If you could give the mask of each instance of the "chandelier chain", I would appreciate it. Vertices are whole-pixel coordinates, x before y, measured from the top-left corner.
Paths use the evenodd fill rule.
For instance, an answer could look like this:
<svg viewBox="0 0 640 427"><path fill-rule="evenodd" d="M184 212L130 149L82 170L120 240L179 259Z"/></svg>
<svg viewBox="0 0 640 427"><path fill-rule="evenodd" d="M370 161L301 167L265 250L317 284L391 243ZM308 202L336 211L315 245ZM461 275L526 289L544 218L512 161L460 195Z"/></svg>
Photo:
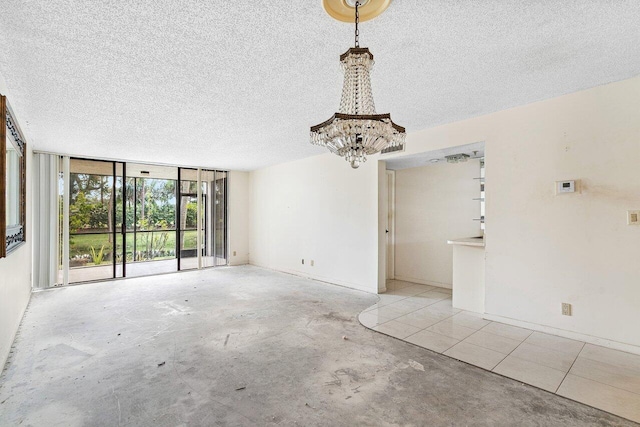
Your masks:
<svg viewBox="0 0 640 427"><path fill-rule="evenodd" d="M358 48L359 46L359 0L357 0L355 6L355 47Z"/></svg>

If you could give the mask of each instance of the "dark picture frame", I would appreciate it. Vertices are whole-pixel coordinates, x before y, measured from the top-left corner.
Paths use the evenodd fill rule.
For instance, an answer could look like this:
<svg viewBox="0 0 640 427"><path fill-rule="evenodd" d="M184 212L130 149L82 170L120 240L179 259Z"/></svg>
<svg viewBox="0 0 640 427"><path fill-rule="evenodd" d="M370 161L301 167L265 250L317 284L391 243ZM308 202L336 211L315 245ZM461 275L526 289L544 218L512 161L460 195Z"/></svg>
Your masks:
<svg viewBox="0 0 640 427"><path fill-rule="evenodd" d="M0 258L5 257L20 246L26 241L26 162L27 152L25 139L12 110L7 100L6 96L0 95L0 116L4 122L0 127L0 152L2 156L0 163ZM9 217L8 209L18 209L17 214ZM7 186L13 186L13 188L8 190ZM6 199L12 197L11 201ZM10 218L14 219L8 223Z"/></svg>

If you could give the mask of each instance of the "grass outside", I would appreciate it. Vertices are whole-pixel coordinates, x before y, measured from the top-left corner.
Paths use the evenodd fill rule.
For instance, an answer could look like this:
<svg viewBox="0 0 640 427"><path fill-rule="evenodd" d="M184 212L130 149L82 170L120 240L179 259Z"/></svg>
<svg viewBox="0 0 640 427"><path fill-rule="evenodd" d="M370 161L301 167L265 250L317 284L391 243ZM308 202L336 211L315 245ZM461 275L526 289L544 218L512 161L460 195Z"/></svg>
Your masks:
<svg viewBox="0 0 640 427"><path fill-rule="evenodd" d="M112 240L113 236L110 234L80 234L78 235L71 235L69 251L71 260L76 260L78 264L87 265L94 265L93 258L93 251L99 257L101 249L104 245L102 264L111 263L112 245ZM164 231L160 230L152 233L137 233L136 252L147 251L147 246L152 237L156 243L155 249L164 254L163 256L155 256L154 259L159 259L174 258L176 250L176 231ZM197 244L197 234L195 230L184 231L184 249L195 249ZM134 248L134 233L127 233L126 244L126 252L129 260L132 259ZM121 254L122 240L121 235L118 235L116 252ZM166 242L162 244L157 243L162 237L166 232Z"/></svg>

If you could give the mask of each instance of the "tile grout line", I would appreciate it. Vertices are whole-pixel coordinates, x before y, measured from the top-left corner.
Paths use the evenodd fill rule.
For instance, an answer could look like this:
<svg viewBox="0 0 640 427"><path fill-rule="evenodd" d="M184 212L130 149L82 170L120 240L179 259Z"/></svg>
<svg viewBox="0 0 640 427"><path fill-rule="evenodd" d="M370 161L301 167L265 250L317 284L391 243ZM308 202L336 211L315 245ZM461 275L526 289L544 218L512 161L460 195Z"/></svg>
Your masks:
<svg viewBox="0 0 640 427"><path fill-rule="evenodd" d="M518 380L503 374L493 371L495 367L491 369L487 369L469 362L442 353L442 355L466 364L477 368L482 369L492 374L497 375L510 380L514 381L519 382L526 385L558 396L581 404L590 407L594 408L599 410L633 422L636 422L630 418L603 408L598 406L593 405L582 401L575 398L569 397L555 393L524 381ZM628 391L593 380L586 378L586 379L594 382L612 387L622 391ZM466 343L470 345L475 346L474 344ZM575 375L581 378L585 378L577 375ZM635 393L629 392L633 394Z"/></svg>
<svg viewBox="0 0 640 427"><path fill-rule="evenodd" d="M533 331L531 331L531 333L525 338L510 352L497 364L491 370L491 372L498 373L494 371L507 357L511 356L513 352L523 344L533 333ZM491 332L484 332L487 333L491 334ZM533 384L525 383L531 385ZM504 337L507 338L509 337ZM517 356L512 356L515 357ZM520 380L515 380L518 381Z"/></svg>
<svg viewBox="0 0 640 427"><path fill-rule="evenodd" d="M416 309L411 311L392 318L388 321L392 320L396 319L423 309L430 306L438 303L445 300L449 299L450 298L445 298L437 301L422 307ZM378 307L378 309L381 308L387 307L403 300L410 297L407 297L402 299L389 304L389 305ZM451 317L459 313L456 313L448 317Z"/></svg>
<svg viewBox="0 0 640 427"><path fill-rule="evenodd" d="M433 305L451 298L447 297L417 309L391 319L378 325L374 326L374 328L379 326L392 320L394 320L404 325L409 326L416 327L397 320L395 320L399 318L423 309ZM403 341L408 342L406 339L416 334L426 330L431 327L458 314L463 311L460 310L456 313L450 315L442 319L435 323L424 328L418 328L418 331L403 338L393 337ZM393 303L388 304L390 305L399 302L407 298L411 297L415 297L422 294L430 291L425 291L425 292L416 294L399 300ZM427 331L444 337L455 339L457 338L447 336L433 331ZM447 349L446 351L450 348L458 344L461 340L457 343ZM377 332L381 332L372 328L368 328L376 331ZM434 352L442 354L442 352ZM418 346L424 348L424 347Z"/></svg>
<svg viewBox="0 0 640 427"><path fill-rule="evenodd" d="M441 320L427 327L428 328L434 327L435 326L443 322L452 318L458 314L460 313L456 313ZM462 339L459 339L460 342L464 340L470 336L478 332L478 330L474 330L474 332ZM469 329L473 329L475 328L471 328L460 325L453 325L463 327ZM452 337L449 338L457 339L458 338ZM431 331L429 332L434 332L435 334L435 331ZM445 336L447 336L443 334L439 334Z"/></svg>
<svg viewBox="0 0 640 427"><path fill-rule="evenodd" d="M640 393L638 393L610 384L580 375L573 373L574 376L581 378L607 386L636 395L640 396ZM583 343L583 346L581 350L578 355L575 359L560 385L556 391L556 394L562 384L570 372L571 369L580 356L583 350L587 343ZM602 363L606 364L615 368L620 366L618 366L585 357L582 357L585 359ZM622 369L626 369L623 366Z"/></svg>
<svg viewBox="0 0 640 427"><path fill-rule="evenodd" d="M475 344L466 341L466 339L480 331L484 332L484 333L502 338L513 339L511 340L517 341L517 340L490 332L483 330L487 327L494 323L500 323L498 322L489 321L489 323L463 339L458 341L457 343L451 346L445 350L439 353L452 358L459 360L454 357L443 354L447 351L454 347L460 343L464 342L467 344L480 348L496 352L496 353L503 354L501 352ZM501 359L493 368L489 369L489 372L498 373L494 371L497 366L504 361L507 357L511 356L513 352L523 344L535 331L530 330L532 331L512 350ZM408 336L405 339L420 332L438 324L460 313L465 312L463 310L436 323L415 333ZM448 335L441 334L434 331L428 331L438 335L443 336L448 338L457 339L457 338L446 336ZM535 345L529 343L529 345L533 345L537 347L547 349L544 347ZM551 369L555 369L544 365L538 364L539 365ZM480 366L470 363L470 364L474 366L481 367ZM533 385L526 382L525 383L529 385ZM520 329L526 329L525 327ZM472 327L468 329L473 329ZM530 363L535 363L534 361ZM584 342L583 345L584 348Z"/></svg>
<svg viewBox="0 0 640 427"><path fill-rule="evenodd" d="M458 341L457 343L449 347L443 351L438 353L442 354L465 340L470 336L476 333L490 325L492 323L497 323L492 321L488 321L490 322L479 329L478 329L468 336L460 340L454 337L452 337L433 331L429 330L429 332L448 338L453 339ZM375 326L376 327L394 320L404 325L411 326L415 327L415 326L396 320L407 315L423 309L424 308L429 307L440 302L452 298L448 297L443 299L442 299L412 311L399 316L393 318L387 321ZM459 310L458 312L450 315L442 319L435 323L424 328L420 328L416 333L411 334L404 338L398 338L404 340L414 335L426 330L443 322L461 313L466 312L463 310ZM411 296L408 296L399 300L389 304L390 305L394 304L410 297L415 297L422 294L428 292L432 291L424 291L426 292L416 294ZM502 337L502 336L485 331L485 333ZM483 348L483 347L475 345L476 347ZM504 360L503 358L498 364ZM495 351L495 350L488 349L488 350ZM467 327L469 329L475 329L471 328ZM509 338L508 336L503 338ZM474 345L470 343L466 344ZM505 358L508 356L506 354Z"/></svg>
<svg viewBox="0 0 640 427"><path fill-rule="evenodd" d="M426 328L421 329L417 332L406 337L408 338L421 332L425 331L444 337L452 339L457 340L456 338L452 337L433 331L427 331L427 328L428 328L434 325L430 325ZM458 340L458 344L460 342L462 341ZM424 347L420 346L420 347L425 348L427 347ZM457 343L456 344L453 345L456 345Z"/></svg>
<svg viewBox="0 0 640 427"><path fill-rule="evenodd" d="M519 329L526 330L530 331L529 335L527 335L526 339L525 337L523 341L527 339L528 337L536 331L526 328L524 328L516 326L494 321L488 320L490 323L484 326L482 329L484 329L492 324L497 324ZM508 338L509 338L509 337L493 333L495 335L504 336L502 337ZM484 331L484 332L488 333L492 333L490 332ZM511 338L509 339L513 339L516 340L518 339Z"/></svg>
<svg viewBox="0 0 640 427"><path fill-rule="evenodd" d="M583 358L594 362L600 363L614 367L618 367L629 370L634 371L636 371L636 368L628 368L614 364L613 363L593 358L587 356L583 356ZM620 350L612 349L611 349L607 347L599 346L595 344L591 344L591 345L600 347L611 350L620 352L634 356L640 356L633 353L628 353ZM584 345L588 344L585 341Z"/></svg>
<svg viewBox="0 0 640 427"><path fill-rule="evenodd" d="M509 354L514 351L522 344L526 341L526 339L532 334L530 334L525 338L522 341L517 339L508 337L493 332L483 331L484 327L481 329L476 331L478 332L482 332L491 335L512 340L515 341L520 341L520 343ZM490 325L485 325L488 326Z"/></svg>
<svg viewBox="0 0 640 427"><path fill-rule="evenodd" d="M443 353L443 355L444 355L451 358L468 364L498 375L504 376L504 375L497 373L493 372L493 369L507 357L506 354L496 365L489 369L483 367L476 364L459 359L453 356L447 355ZM466 344L483 350L487 350L503 355L503 353L498 352L494 350L488 349L485 348L472 343L464 343ZM460 342L456 344L457 346ZM514 380L513 378L510 379Z"/></svg>
<svg viewBox="0 0 640 427"><path fill-rule="evenodd" d="M520 344L510 352L503 358L491 369L490 370L491 372L510 355L515 351L515 349L521 345L524 340L520 343ZM510 337L505 337L500 335L491 333L492 332L482 331L485 333L496 336L504 338L508 338ZM484 326L485 327L491 325L489 324ZM468 344L475 345L472 343L466 343ZM498 353L500 353L500 352L493 350L494 351ZM483 347L479 346L477 346L481 348ZM493 321L490 322L494 323ZM481 330L485 328L483 327L483 328ZM488 349L491 350L493 349Z"/></svg>
<svg viewBox="0 0 640 427"><path fill-rule="evenodd" d="M532 333L513 350L509 355L510 357L513 352L517 350L522 344L530 345L537 348L562 354L568 354L568 353L557 350L539 345L531 343L526 341L533 333L538 331L532 331ZM562 372L562 370L536 362L531 361L517 356L513 356L513 357L539 365L546 368L551 369ZM577 359L578 356L576 356L569 369L570 370L573 365ZM578 355L579 355L583 348L585 343L583 345ZM569 371L565 373L565 378L566 376ZM485 332L488 333L490 332ZM564 382L564 377L563 380Z"/></svg>
<svg viewBox="0 0 640 427"><path fill-rule="evenodd" d="M500 322L488 321L488 324L476 330L468 336L460 340L456 338L433 331L429 330L429 332L448 338L458 340L458 343L457 343L440 353L442 354L454 346L462 342L481 348L493 351L500 354L500 352L471 343L466 341L466 339L480 331L495 336L515 340L515 339L484 330L493 323L501 324ZM458 313L452 314L442 319L435 323L424 328L420 328L418 331L400 340L404 340L420 332L424 331L445 321L461 313L465 313L465 310L460 310ZM449 299L451 298L444 298L420 308L390 319L376 326L386 323L392 320L397 320L399 318L431 306L445 300ZM557 391L565 380L571 369L581 354L587 342L576 340L572 341L581 342L582 346L580 351L573 361L568 371L566 372L564 377L554 394L557 394ZM517 347L516 347L505 356L498 364L502 362L506 357L511 356L514 351L518 349L521 345L525 343L528 338L536 331L530 330L530 334L520 342ZM615 386L578 375L577 376L592 381L634 394L640 394L624 389ZM432 289L424 292L412 295L405 296L397 301L389 304L388 306L404 300L411 297L415 297L424 293L433 291ZM566 353L561 351L538 345L530 343L526 343L528 344L542 349L549 350L561 353ZM556 371L560 371L559 369L551 367L535 362L531 362L550 369L555 369ZM398 322L404 325L414 327L416 326L399 321ZM616 365L609 363L596 360L594 361L608 364L615 367ZM466 327L470 330L475 328ZM529 330L526 328L519 328L522 329ZM556 335L548 334L547 335L555 336ZM493 372L494 368L489 371ZM585 357L586 359L595 360L591 359ZM512 326L511 324L506 326Z"/></svg>
<svg viewBox="0 0 640 427"><path fill-rule="evenodd" d="M444 318L433 324L421 329L421 330L411 335L414 335L438 324L458 314L459 313L456 313ZM440 334L436 332L432 331L427 331L430 332L435 333L439 335L454 339L458 339L453 337L449 337L443 334ZM425 308L429 306L426 306L422 308ZM442 300L441 300L437 302L444 301ZM458 340L459 342L462 340ZM436 302L437 303L432 303L434 304L438 303ZM416 310L417 311L421 309ZM402 317L404 316L399 316ZM399 322L402 323L404 322ZM413 325L408 325L411 326Z"/></svg>
<svg viewBox="0 0 640 427"><path fill-rule="evenodd" d="M575 399L561 395L557 394L557 388L555 392L547 390L527 382L516 379L506 375L504 375L494 371L494 369L512 353L515 349L503 358L491 369L487 369L473 363L445 354L445 352L449 350L465 340L460 340L455 344L445 350L441 352L424 347L423 346L406 341L406 339L415 334L410 335L404 338L399 338L395 336L384 333L371 328L366 327L369 329L382 334L415 346L444 356L449 358L486 371L509 379L515 381L520 382L527 385L559 396L565 398L572 400L584 405L589 406L626 419L630 419L620 415L606 410L596 406L591 405ZM607 386L614 388L621 391L627 392L631 394L640 396L640 394L608 384L588 378L579 375L573 374L572 375ZM472 343L465 343L480 349L489 350L501 354L503 354L494 350L485 348ZM428 331L434 334L449 338L455 339L456 338L446 336L432 331ZM536 347L547 349L545 347L537 346ZM568 374L568 371L565 375L565 379ZM518 347L525 342L523 341ZM577 360L578 357L573 361ZM534 361L530 363L535 363ZM553 367L549 369L554 369ZM564 382L564 380L560 383Z"/></svg>
<svg viewBox="0 0 640 427"><path fill-rule="evenodd" d="M549 391L529 383L506 376L494 371L494 369L523 344L524 344L529 337L536 331L530 330L531 331L527 337L522 340L519 345L506 355L491 369L487 369L475 364L448 355L444 353L464 341L470 336L480 331L503 338L514 339L483 330L492 323L501 323L499 322L489 321L489 323L476 331L462 340L458 340L458 342L445 350L440 352L406 341L406 339L414 335L453 317L461 313L465 313L465 310L460 310L459 312L446 317L430 326L423 328L417 332L404 338L400 338L389 335L393 338L398 339L409 344L419 347L450 358L478 368L483 369L494 374L513 380L521 382L529 386L543 390L564 398L568 397L558 394L559 389L566 379L572 368L580 356L586 345L586 342L576 340L572 340L583 343L580 351L573 361L570 367L564 376L560 384L555 391ZM582 375L571 374L578 377L622 391L635 395L640 396L640 394L605 383L581 376ZM612 414L626 419L630 419L623 416L606 410L596 406L593 406L572 398L567 398L577 402ZM418 309L392 319L393 320L406 315L430 306L444 300L451 299L450 297L438 301ZM526 343L528 344L542 349L554 351L561 353L563 352L546 347L530 343ZM494 350L485 348L466 341L466 344L483 349L493 351L497 353L501 353ZM434 334L453 339L458 339L433 331L427 331ZM585 359L592 360L610 365L616 367L616 365L585 357ZM395 302L397 302L413 296L414 297L421 294L416 294L414 295L410 295ZM560 370L543 365L535 362L531 362L550 369ZM414 326L412 325L404 324L408 326ZM548 334L547 335L555 336L556 335ZM524 329L529 330L526 328L519 328Z"/></svg>
<svg viewBox="0 0 640 427"><path fill-rule="evenodd" d="M462 342L462 341L463 340L459 341L455 344L449 347L440 353L442 354L445 356L450 357L456 360L460 360L458 359L456 359L451 356L447 355L444 354L447 351L456 346ZM478 365L473 365L476 366Z"/></svg>
<svg viewBox="0 0 640 427"><path fill-rule="evenodd" d="M554 393L556 395L558 391L566 379L569 374L569 373L580 356L586 345L587 344L583 342L582 348L573 361L569 369L564 376L562 380L556 389Z"/></svg>
<svg viewBox="0 0 640 427"><path fill-rule="evenodd" d="M629 390L625 389L609 384L589 378L573 373L572 375L583 379L597 383L603 385L613 388L617 390L623 391L640 397L640 393L633 392ZM558 395L561 396L563 395Z"/></svg>
<svg viewBox="0 0 640 427"><path fill-rule="evenodd" d="M520 358L516 356L512 356L512 353L516 351L521 346L526 343L529 345L549 351L555 351L553 352L563 353L563 352L538 345L526 342L526 341L535 331L531 331L531 333L515 348L503 359L490 372L495 372L494 369L508 357L510 356L539 365L546 368L551 369L561 372L563 372L559 369L548 366L535 362ZM570 367L565 374L562 380L556 389L557 390L552 393L557 394L558 390L566 378L573 365L582 351L586 343L582 342L582 346L580 351L573 361ZM496 335L505 338L509 338L488 332L484 332L492 335ZM526 384L533 385L526 382ZM525 327L521 329L526 329ZM602 383L606 385L608 384Z"/></svg>
<svg viewBox="0 0 640 427"><path fill-rule="evenodd" d="M369 329L376 332L415 346L419 348L434 352L435 353L466 364L478 368L482 369L493 374L501 376L508 379L526 384L528 386L536 388L570 400L572 400L584 405L589 406L626 419L628 418L619 414L604 409L600 407L589 404L576 399L558 394L557 392L574 364L570 367L563 380L555 391L549 391L527 382L523 381L495 372L494 369L516 350L514 349L509 354L504 356L496 365L489 369L487 369L473 363L452 356L444 353L446 352L465 340L460 340L455 344L441 352L424 347L407 341L405 340L416 333L412 334L404 338L400 338L367 327ZM618 387L578 375L572 374L578 377L620 390L631 394L640 396L640 394L635 393L625 389L622 389ZM496 353L501 353L494 350L489 349L467 342L466 344L483 349L493 351ZM434 334L449 338L455 339L455 338L446 336L432 331L428 331ZM587 343L583 343L583 346L580 352L581 353ZM517 348L524 343L524 339L520 344ZM575 362L579 356L579 354L577 355L574 361ZM532 331L527 338L534 332ZM541 348L546 348L539 346L535 346ZM454 314L448 318L455 316ZM490 334L490 332L485 332ZM536 345L528 343L531 345ZM421 332L419 331L415 333Z"/></svg>

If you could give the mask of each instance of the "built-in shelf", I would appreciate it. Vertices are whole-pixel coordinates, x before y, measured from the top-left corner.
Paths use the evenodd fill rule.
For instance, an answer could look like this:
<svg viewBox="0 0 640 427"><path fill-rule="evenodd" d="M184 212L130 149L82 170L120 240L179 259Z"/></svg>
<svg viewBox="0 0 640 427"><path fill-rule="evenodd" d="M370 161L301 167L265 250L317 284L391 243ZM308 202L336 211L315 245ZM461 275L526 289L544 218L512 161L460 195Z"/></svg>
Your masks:
<svg viewBox="0 0 640 427"><path fill-rule="evenodd" d="M480 218L472 219L475 221L480 221L480 229L483 230L485 229L485 169L485 165L484 158L480 158L480 176L473 179L479 182L480 189L480 193L478 198L473 198L474 201L480 201Z"/></svg>
<svg viewBox="0 0 640 427"><path fill-rule="evenodd" d="M473 237L469 238L465 238L452 240L448 240L447 243L450 245L468 246L477 247L484 247L485 245L484 238L482 237Z"/></svg>

